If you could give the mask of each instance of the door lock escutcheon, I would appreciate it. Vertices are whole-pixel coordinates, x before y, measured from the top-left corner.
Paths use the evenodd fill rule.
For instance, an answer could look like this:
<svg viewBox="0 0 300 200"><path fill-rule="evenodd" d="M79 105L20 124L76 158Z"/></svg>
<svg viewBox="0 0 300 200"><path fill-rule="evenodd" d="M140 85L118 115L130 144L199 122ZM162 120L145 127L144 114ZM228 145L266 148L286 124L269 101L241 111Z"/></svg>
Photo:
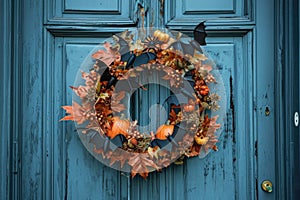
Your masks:
<svg viewBox="0 0 300 200"><path fill-rule="evenodd" d="M270 193L273 191L273 186L271 181L267 180L266 180L262 182L261 186L263 190L264 191Z"/></svg>

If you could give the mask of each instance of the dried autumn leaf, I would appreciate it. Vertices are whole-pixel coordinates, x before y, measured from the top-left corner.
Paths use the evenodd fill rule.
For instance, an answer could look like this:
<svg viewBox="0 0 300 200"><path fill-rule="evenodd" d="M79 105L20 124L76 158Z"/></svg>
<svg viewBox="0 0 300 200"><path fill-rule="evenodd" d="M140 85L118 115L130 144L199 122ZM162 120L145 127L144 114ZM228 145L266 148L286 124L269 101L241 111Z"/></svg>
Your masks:
<svg viewBox="0 0 300 200"><path fill-rule="evenodd" d="M71 120L75 121L79 124L81 124L85 122L87 120L85 116L83 115L86 110L85 108L84 108L74 101L72 106L62 106L63 110L64 108L69 115L70 113L70 115L63 118L59 121Z"/></svg>
<svg viewBox="0 0 300 200"><path fill-rule="evenodd" d="M125 93L126 92L122 91L118 93L113 93L111 99L111 110L115 112L120 112L127 109L126 108L123 104L120 104L120 101L125 97Z"/></svg>
<svg viewBox="0 0 300 200"><path fill-rule="evenodd" d="M175 109L172 109L169 115L169 117L170 123L175 122L177 119L177 115L175 111L173 110Z"/></svg>
<svg viewBox="0 0 300 200"><path fill-rule="evenodd" d="M215 116L210 119L208 124L207 125L207 131L206 135L209 136L213 136L214 134L217 130L218 129L222 126L221 125L216 123L217 120L219 116L217 115Z"/></svg>
<svg viewBox="0 0 300 200"><path fill-rule="evenodd" d="M158 159L160 148L157 146L153 148L152 147L148 147L148 150L147 151L151 158L155 158Z"/></svg>
<svg viewBox="0 0 300 200"><path fill-rule="evenodd" d="M75 94L81 98L85 98L88 94L88 92L90 88L91 87L85 86L81 86L77 87L71 86L70 87L75 93Z"/></svg>
<svg viewBox="0 0 300 200"><path fill-rule="evenodd" d="M204 61L208 59L204 54L200 53L195 53L194 56L194 58L199 60Z"/></svg>
<svg viewBox="0 0 300 200"><path fill-rule="evenodd" d="M165 80L169 80L170 82L171 87L175 86L177 83L176 79L175 79L168 75L166 75L162 78Z"/></svg>
<svg viewBox="0 0 300 200"><path fill-rule="evenodd" d="M143 153L137 153L137 154L133 156L129 159L128 163L132 168L131 173L132 171L132 176L133 178L136 174L140 174L143 178L146 178L147 177L149 172L149 168L159 169L158 167L149 156L149 154Z"/></svg>
<svg viewBox="0 0 300 200"><path fill-rule="evenodd" d="M123 167L125 163L128 159L129 158L129 154L127 153L122 152L121 154L121 151L114 151L111 156L110 159L110 166L111 166L117 162L120 162L120 168L124 168Z"/></svg>
<svg viewBox="0 0 300 200"><path fill-rule="evenodd" d="M210 65L202 65L201 68L203 70L207 70L205 71L210 72L212 70L212 66Z"/></svg>
<svg viewBox="0 0 300 200"><path fill-rule="evenodd" d="M126 110L126 107L122 104L113 104L112 102L111 106L111 110L114 112L123 112L121 111Z"/></svg>
<svg viewBox="0 0 300 200"><path fill-rule="evenodd" d="M139 175L145 179L148 177L148 172L144 172L146 173L139 173Z"/></svg>
<svg viewBox="0 0 300 200"><path fill-rule="evenodd" d="M139 39L137 40L132 44L130 44L130 51L134 51L134 50L138 51L142 51L144 49L143 46L142 41Z"/></svg>
<svg viewBox="0 0 300 200"><path fill-rule="evenodd" d="M74 121L74 116L70 115L66 116L59 120L62 121L68 121L69 120Z"/></svg>
<svg viewBox="0 0 300 200"><path fill-rule="evenodd" d="M103 131L100 126L98 122L95 120L91 121L90 122L86 127L86 130L83 130L82 133L84 134L88 134L86 133L90 130L94 130L99 133L103 135L104 135Z"/></svg>
<svg viewBox="0 0 300 200"><path fill-rule="evenodd" d="M122 92L114 93L112 95L112 101L118 101L118 102L122 100L125 96L125 92L124 91L120 91Z"/></svg>
<svg viewBox="0 0 300 200"><path fill-rule="evenodd" d="M81 70L82 75L82 79L86 80L85 81L86 86L93 87L96 85L97 81L99 81L100 77L100 75L94 71L92 71L89 73L82 71Z"/></svg>
<svg viewBox="0 0 300 200"><path fill-rule="evenodd" d="M120 56L119 52L116 52L112 50L111 45L110 43L106 42L105 41L104 45L103 45L106 50L107 51L101 50L99 50L91 56L95 59L99 59L103 62L108 66L113 62L116 60L117 61L119 61L121 56Z"/></svg>

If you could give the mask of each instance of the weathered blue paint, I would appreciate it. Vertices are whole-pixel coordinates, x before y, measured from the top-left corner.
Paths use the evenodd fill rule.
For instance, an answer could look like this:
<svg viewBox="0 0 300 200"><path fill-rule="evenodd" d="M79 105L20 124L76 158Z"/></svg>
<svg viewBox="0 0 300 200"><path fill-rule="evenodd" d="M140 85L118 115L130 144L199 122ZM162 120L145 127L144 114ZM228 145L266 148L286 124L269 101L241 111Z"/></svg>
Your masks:
<svg viewBox="0 0 300 200"><path fill-rule="evenodd" d="M300 93L290 91L279 93L294 83L292 69L282 78L282 65L292 66L293 59L282 61L281 57L296 54L299 50L291 48L283 55L281 34L274 35L274 30L282 31L288 27L285 48L289 47L293 41L291 24L296 24L297 20L292 20L290 16L286 18L275 13L283 13L283 8L293 13L293 0L285 1L260 1L228 0L216 5L215 1L181 1L162 0L158 1L142 0L116 0L111 4L107 4L103 1L94 1L54 0L48 1L26 0L22 3L6 0L0 3L4 11L11 10L15 14L13 18L8 12L2 12L4 17L0 24L11 31L4 31L1 43L5 46L10 45L14 47L1 61L5 67L1 68L1 100L5 106L1 106L1 117L3 121L1 139L5 143L1 147L0 173L1 178L0 199L162 199L288 199L292 196L283 183L287 183L292 189L294 183L289 180L292 168L289 164L295 155L290 147L291 133L300 129L287 130L286 137L282 133L289 123L288 119L293 111L289 104L295 103L295 109L299 109L299 101L288 100ZM227 93L227 118L224 131L218 144L219 152L211 154L204 159L193 158L188 160L181 166L172 166L160 172L153 172L146 181L139 177L133 179L98 162L85 150L76 133L74 124L57 122L64 114L60 106L71 103L71 92L68 86L72 85L80 63L93 47L113 33L120 32L131 26L165 26L182 31L190 35L195 25L207 19L208 43L205 49L215 61L221 72ZM142 99L148 105L167 95L167 91L161 89L158 96L152 95L148 96L138 95L137 100ZM259 186L264 179L270 179L275 184L273 194L263 193ZM288 22L286 26L281 26L283 18ZM265 111L267 107L270 111L270 115L266 116ZM287 155L287 163L281 159ZM158 86L153 86L152 90L157 90ZM280 81L285 78L284 86ZM274 44L275 38L280 42ZM140 14L145 14L144 20ZM282 113L280 117L275 113ZM285 144L280 143L281 138Z"/></svg>
<svg viewBox="0 0 300 200"><path fill-rule="evenodd" d="M256 44L255 53L256 67L254 71L256 77L254 86L255 88L255 110L256 114L255 117L256 129L254 130L257 136L257 181L259 185L266 179L271 181L275 187L278 183L276 179L275 168L276 165L275 160L274 145L275 147L275 95L275 86L274 82L275 70L275 61L274 57L275 53L275 35L273 33L275 22L274 1L262 2L261 1L256 3L256 27L255 32L256 37L255 40ZM258 189L258 197L265 199L275 199L276 189L278 188L274 187L274 192L270 194ZM270 115L265 113L269 109Z"/></svg>
<svg viewBox="0 0 300 200"><path fill-rule="evenodd" d="M10 164L11 160L10 157L11 153L9 150L11 147L11 142L12 135L10 134L11 120L11 105L12 107L11 96L12 92L11 91L12 83L10 80L12 73L12 66L11 62L12 56L12 52L7 51L12 48L12 39L10 35L11 33L7 31L1 31L0 36L0 62L2 67L0 69L0 77L1 82L0 87L0 98L1 104L0 109L1 131L0 138L1 142L0 149L0 199L7 199L11 197L8 192L11 186L10 183L12 182L10 179L12 171L10 168ZM9 1L1 1L0 6L1 9L0 13L0 26L2 30L10 30L12 25L11 24L12 19L10 14L11 6Z"/></svg>
<svg viewBox="0 0 300 200"><path fill-rule="evenodd" d="M299 97L300 91L299 79L300 75L299 65L300 61L299 44L299 38L300 28L299 24L300 20L299 10L300 12L299 1L291 0L281 3L279 9L280 14L288 13L282 20L279 26L280 32L284 33L280 36L284 39L280 45L278 55L282 68L278 69L283 71L280 78L282 78L284 84L281 86L280 95L276 100L281 103L277 108L279 114L280 112L280 119L278 119L280 126L280 134L278 136L280 141L278 146L283 150L277 157L276 163L287 162L288 164L281 168L280 173L278 176L280 181L286 183L280 187L278 193L286 199L300 199L300 131L299 126L295 128L293 117L295 112L299 113L300 107ZM283 157L287 159L282 159Z"/></svg>

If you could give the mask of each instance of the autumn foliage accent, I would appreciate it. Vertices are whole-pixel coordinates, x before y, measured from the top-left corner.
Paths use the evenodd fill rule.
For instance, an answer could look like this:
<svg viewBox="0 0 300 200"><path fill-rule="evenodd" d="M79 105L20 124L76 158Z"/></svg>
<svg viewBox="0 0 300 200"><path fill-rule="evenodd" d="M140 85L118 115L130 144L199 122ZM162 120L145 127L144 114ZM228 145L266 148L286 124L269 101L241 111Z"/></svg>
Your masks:
<svg viewBox="0 0 300 200"><path fill-rule="evenodd" d="M128 129L130 125L130 122L127 120L120 119L118 116L116 116L112 118L112 127L107 132L107 136L111 138L112 140L116 135L120 134L124 135L126 138L128 135Z"/></svg>
<svg viewBox="0 0 300 200"><path fill-rule="evenodd" d="M173 133L174 127L174 125L170 125L164 124L160 126L157 130L156 134L156 138L162 140L166 140L169 135L170 137Z"/></svg>
<svg viewBox="0 0 300 200"><path fill-rule="evenodd" d="M155 170L160 170L170 165L172 161L178 159L176 163L183 163L184 157L191 157L198 156L203 152L207 152L211 149L216 151L218 139L215 132L222 126L217 123L218 116L210 116L212 111L220 109L218 103L220 96L211 92L210 84L217 84L212 72L212 67L206 56L196 48L180 41L181 34L174 36L160 30L156 30L142 40L133 40L134 35L128 31L114 37L115 43L104 42L103 49L98 50L91 56L95 61L89 72L81 71L81 77L84 81L83 85L70 87L80 99L80 103L73 101L72 106L62 106L68 115L62 118L62 121L71 120L84 127L83 134L90 138L90 142L94 144L94 152L108 160L110 166L119 165L121 170L124 166L130 166L132 178L137 174L144 178L148 178L148 173ZM194 94L187 95L187 100L183 103L176 103L172 99L167 123L160 125L156 131L141 132L138 127L138 122L129 119L124 100L128 92L116 90L116 82L121 81L123 85L138 87L146 91L146 88L134 80L145 70L154 70L161 71L161 78L167 81L172 89L183 92L184 80L194 89ZM112 142L116 142L117 150L109 147L101 138L105 138ZM176 140L177 130L181 130L185 134ZM172 142L171 149L165 149L165 143ZM120 153L120 148L125 154ZM182 124L186 127L182 130ZM194 40L192 45L196 45Z"/></svg>

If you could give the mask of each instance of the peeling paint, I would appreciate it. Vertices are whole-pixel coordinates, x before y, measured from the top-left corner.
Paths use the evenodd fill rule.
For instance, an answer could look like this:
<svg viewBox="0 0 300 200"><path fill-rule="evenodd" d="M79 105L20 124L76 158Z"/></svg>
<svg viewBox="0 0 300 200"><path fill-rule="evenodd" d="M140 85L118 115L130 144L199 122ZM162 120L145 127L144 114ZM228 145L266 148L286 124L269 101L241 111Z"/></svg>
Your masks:
<svg viewBox="0 0 300 200"><path fill-rule="evenodd" d="M142 4L138 3L138 13L139 17L141 20L141 27L144 32L145 30L145 21L146 11L144 7L143 8Z"/></svg>
<svg viewBox="0 0 300 200"><path fill-rule="evenodd" d="M164 14L164 9L165 1L163 0L159 0L160 6L160 13L159 11L160 19L160 23L163 24Z"/></svg>
<svg viewBox="0 0 300 200"><path fill-rule="evenodd" d="M230 86L230 107L232 114L232 125L233 133L235 133L235 109L233 95L233 79L231 74L230 76L230 80L229 78Z"/></svg>
<svg viewBox="0 0 300 200"><path fill-rule="evenodd" d="M65 194L64 199L67 200L68 198L68 166L69 168L68 164L68 160L66 160L65 163Z"/></svg>

